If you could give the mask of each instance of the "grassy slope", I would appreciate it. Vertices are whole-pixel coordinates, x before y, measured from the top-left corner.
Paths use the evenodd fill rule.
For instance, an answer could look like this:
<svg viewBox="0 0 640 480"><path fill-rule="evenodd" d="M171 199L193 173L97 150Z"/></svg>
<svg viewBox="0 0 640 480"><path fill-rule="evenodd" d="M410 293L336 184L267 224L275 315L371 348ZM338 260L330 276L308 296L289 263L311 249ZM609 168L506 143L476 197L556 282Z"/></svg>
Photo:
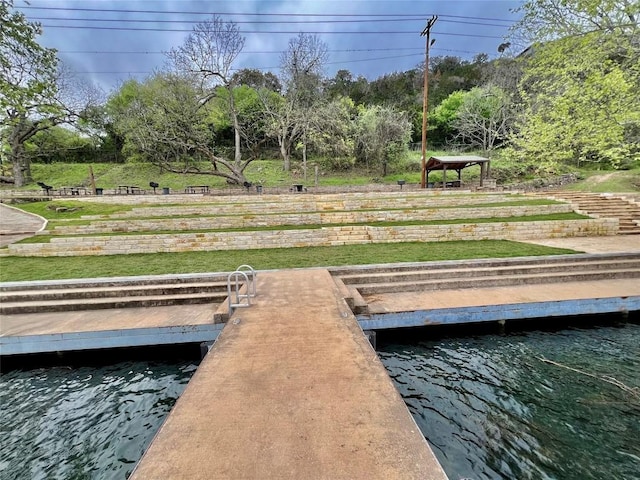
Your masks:
<svg viewBox="0 0 640 480"><path fill-rule="evenodd" d="M609 192L613 193L620 192L640 192L640 167L633 170L609 172L587 172L584 179L579 182L568 186L567 189L575 191L592 192L600 193Z"/></svg>
<svg viewBox="0 0 640 480"><path fill-rule="evenodd" d="M120 256L40 258L0 257L0 281L48 279L212 271L228 271L243 263L250 263L259 269L436 260L560 254L568 251L512 242L491 241L487 242L453 242L429 244L423 243L394 244L394 249L384 245L374 245L272 250L257 250L234 252L199 252L164 254L128 255L125 262ZM99 187L112 188L123 183L145 186L152 180L175 189L180 189L187 185L202 184L224 186L223 180L208 176L181 176L174 174L160 174L156 168L142 164L109 165L93 164L93 170ZM637 192L640 188L640 169L621 172L587 173L586 178L569 188L581 191ZM34 179L57 186L89 184L88 165L33 165ZM298 174L283 172L278 161L256 161L250 165L246 175L252 180L275 186L286 185L299 180ZM55 221L91 214L111 213L132 208L128 206L110 206L107 212L104 205L93 207L84 203L82 212L59 214L46 210L46 217ZM365 184L371 181L372 174L325 175L321 173L319 180L322 185L344 185ZM383 181L395 184L395 178L405 178L410 184L419 182L420 173L392 174ZM33 209L45 208L43 203ZM311 174L308 183L312 183L313 179Z"/></svg>

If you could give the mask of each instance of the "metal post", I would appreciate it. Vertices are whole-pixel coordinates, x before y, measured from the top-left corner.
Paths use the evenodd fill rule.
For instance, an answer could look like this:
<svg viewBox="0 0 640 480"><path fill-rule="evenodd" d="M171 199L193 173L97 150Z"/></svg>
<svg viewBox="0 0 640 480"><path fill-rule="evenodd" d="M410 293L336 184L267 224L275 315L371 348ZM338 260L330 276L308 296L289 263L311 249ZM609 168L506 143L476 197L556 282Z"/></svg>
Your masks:
<svg viewBox="0 0 640 480"><path fill-rule="evenodd" d="M424 83L423 94L423 107L422 130L422 157L421 188L426 188L426 141L428 97L428 80L429 58L429 50L433 41L430 40L430 30L437 20L438 16L433 16L428 20L426 28L421 32L421 36L426 36L425 57Z"/></svg>

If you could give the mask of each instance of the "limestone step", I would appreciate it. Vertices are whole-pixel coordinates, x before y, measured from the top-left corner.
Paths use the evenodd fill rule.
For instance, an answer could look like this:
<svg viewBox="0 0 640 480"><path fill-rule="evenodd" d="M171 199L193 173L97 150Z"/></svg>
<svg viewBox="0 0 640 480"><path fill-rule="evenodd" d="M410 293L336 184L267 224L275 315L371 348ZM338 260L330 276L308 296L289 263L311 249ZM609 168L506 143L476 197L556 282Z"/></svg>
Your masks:
<svg viewBox="0 0 640 480"><path fill-rule="evenodd" d="M111 277L64 280L52 280L21 282L12 282L0 283L0 292L24 291L33 290L39 291L53 289L57 290L62 289L70 289L93 288L140 286L177 285L205 283L212 282L226 284L228 273L202 273L200 274L175 274L127 277Z"/></svg>
<svg viewBox="0 0 640 480"><path fill-rule="evenodd" d="M587 268L593 272L632 270L640 271L640 259L633 260L608 261L581 263L569 263L520 265L494 266L483 268L435 269L395 272L372 273L361 275L344 275L339 278L348 286L363 284L399 282L418 282L436 280L449 280L458 278L463 279L505 276L549 274L582 272Z"/></svg>
<svg viewBox="0 0 640 480"><path fill-rule="evenodd" d="M590 263L629 261L640 260L640 253L613 253L609 254L578 254L535 257L497 258L427 262L419 262L360 266L334 267L329 270L333 275L342 278L348 276L367 275L376 273L393 272L404 272L428 269L430 271L446 269L463 269L467 271L474 268L493 268L509 266L533 266L565 264L571 269L571 265L577 264L581 268Z"/></svg>
<svg viewBox="0 0 640 480"><path fill-rule="evenodd" d="M217 305L225 299L227 295L214 297L211 293L198 293L175 295L160 295L117 298L119 297L83 299L73 299L19 302L3 302L0 306L0 314L4 315L49 312L56 312L90 310L113 309L151 307L192 304L212 303L212 316Z"/></svg>
<svg viewBox="0 0 640 480"><path fill-rule="evenodd" d="M561 273L547 274L519 275L498 276L466 279L457 278L451 279L438 279L418 281L404 281L385 283L357 284L357 290L364 296L382 293L395 293L417 291L482 288L521 285L531 285L536 284L619 279L640 278L640 270L609 270L611 271L578 272L570 274Z"/></svg>
<svg viewBox="0 0 640 480"><path fill-rule="evenodd" d="M168 284L149 285L94 287L53 289L41 290L31 290L0 292L0 302L23 302L56 300L89 299L95 298L152 296L165 295L184 295L200 293L208 293L216 297L227 294L227 282L208 283Z"/></svg>

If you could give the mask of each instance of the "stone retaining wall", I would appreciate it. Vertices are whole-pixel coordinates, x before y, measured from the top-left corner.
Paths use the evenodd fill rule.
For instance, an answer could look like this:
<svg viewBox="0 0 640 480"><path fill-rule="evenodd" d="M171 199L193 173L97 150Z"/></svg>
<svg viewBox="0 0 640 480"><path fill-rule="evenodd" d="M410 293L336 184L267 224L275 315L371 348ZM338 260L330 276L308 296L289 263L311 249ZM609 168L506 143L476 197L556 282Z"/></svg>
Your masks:
<svg viewBox="0 0 640 480"><path fill-rule="evenodd" d="M399 194L387 192L383 193L352 194L348 195L313 195L305 194L291 195L237 196L220 198L212 196L201 196L196 199L190 196L174 198L172 203L187 202L193 205L166 205L162 203L134 208L127 212L105 216L83 216L84 219L116 219L142 217L166 217L184 215L252 215L282 213L309 213L335 211L435 208L452 207L468 204L487 204L518 200L523 197L510 194L473 194L456 192L456 194L433 194L417 192ZM147 203L128 196L122 198L128 202L118 200L117 203L138 205ZM115 203L112 198L109 203Z"/></svg>
<svg viewBox="0 0 640 480"><path fill-rule="evenodd" d="M522 241L529 239L581 236L615 235L618 230L618 219L587 219L579 220L528 222L498 222L479 224L377 227L361 226L325 227L318 229L180 234L132 235L68 238L55 238L48 244L13 244L9 246L9 254L19 256L71 256L169 252L232 250L267 248L282 248L404 242L419 241L423 242L500 239Z"/></svg>
<svg viewBox="0 0 640 480"><path fill-rule="evenodd" d="M483 207L479 208L428 208L399 210L353 211L310 213L258 214L204 216L189 218L146 220L125 219L119 220L97 220L88 225L57 226L51 233L58 235L81 235L107 233L151 231L170 231L264 227L276 227L286 225L308 225L349 224L362 223L448 220L464 218L501 218L542 214L568 213L573 211L570 204L554 204L542 206Z"/></svg>

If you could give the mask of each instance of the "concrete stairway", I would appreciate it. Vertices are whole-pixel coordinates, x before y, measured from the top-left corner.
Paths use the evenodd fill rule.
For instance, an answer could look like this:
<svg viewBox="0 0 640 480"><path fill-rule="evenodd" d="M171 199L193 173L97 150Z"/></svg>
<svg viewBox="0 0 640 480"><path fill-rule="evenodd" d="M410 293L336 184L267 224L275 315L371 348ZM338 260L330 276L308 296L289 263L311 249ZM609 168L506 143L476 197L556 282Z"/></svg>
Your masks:
<svg viewBox="0 0 640 480"><path fill-rule="evenodd" d="M617 279L631 279L640 278L640 253L626 254L570 255L554 257L474 260L466 261L432 262L417 264L406 264L366 267L357 268L353 267L332 269L332 273L342 291L344 298L356 314L368 314L367 297L385 293L419 292L438 290L456 290L480 288Z"/></svg>
<svg viewBox="0 0 640 480"><path fill-rule="evenodd" d="M591 216L595 216L601 218L619 218L619 234L640 234L640 204L621 195L601 194L595 194L576 192L558 192L552 194L553 198L570 202L579 210Z"/></svg>
<svg viewBox="0 0 640 480"><path fill-rule="evenodd" d="M226 275L164 276L129 279L96 279L84 281L17 282L12 284L7 283L0 285L0 315L49 312L133 308L193 304L221 304L227 297L227 286Z"/></svg>

